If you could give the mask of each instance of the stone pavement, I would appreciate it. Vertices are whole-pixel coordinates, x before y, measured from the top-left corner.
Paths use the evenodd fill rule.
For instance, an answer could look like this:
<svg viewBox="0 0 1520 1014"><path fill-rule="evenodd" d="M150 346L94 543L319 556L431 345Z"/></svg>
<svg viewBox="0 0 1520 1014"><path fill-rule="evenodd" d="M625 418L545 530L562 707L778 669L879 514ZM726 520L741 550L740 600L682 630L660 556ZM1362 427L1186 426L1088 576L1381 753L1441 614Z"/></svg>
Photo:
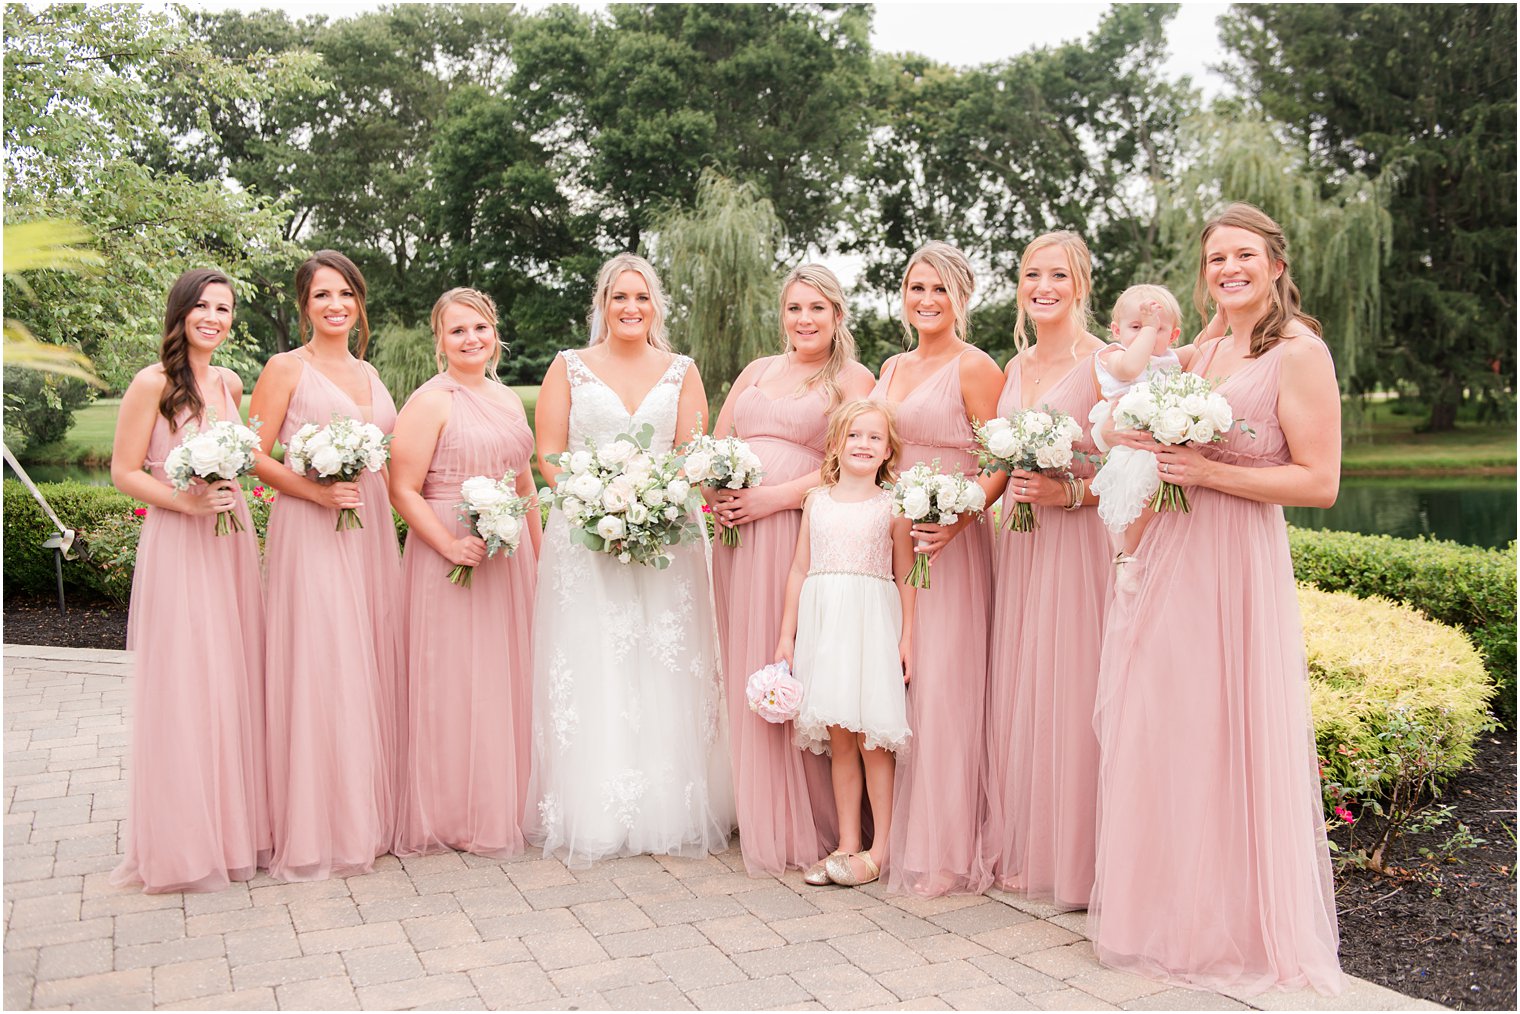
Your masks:
<svg viewBox="0 0 1520 1014"><path fill-rule="evenodd" d="M109 886L125 809L129 655L124 652L6 645L5 658L4 1002L6 1008L325 1009L335 1008L784 1009L1439 1009L1357 979L1334 1001L1304 993L1277 993L1246 999L1172 988L1098 966L1083 935L1083 918L1000 894L927 900L884 895L877 884L860 889L808 888L794 871L782 879L746 877L737 849L696 861L638 855L579 871L530 855L504 862L457 854L379 861L373 874L315 883L283 885L264 876L216 894L150 896Z"/></svg>

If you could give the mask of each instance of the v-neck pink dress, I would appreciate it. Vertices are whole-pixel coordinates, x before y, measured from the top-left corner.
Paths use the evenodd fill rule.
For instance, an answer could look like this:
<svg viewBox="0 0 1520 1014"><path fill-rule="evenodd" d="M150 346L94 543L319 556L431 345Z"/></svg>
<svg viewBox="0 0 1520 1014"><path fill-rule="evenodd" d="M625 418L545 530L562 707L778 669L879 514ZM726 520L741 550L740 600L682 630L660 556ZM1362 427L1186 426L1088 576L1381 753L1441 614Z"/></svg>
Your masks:
<svg viewBox="0 0 1520 1014"><path fill-rule="evenodd" d="M1163 512L1149 524L1136 550L1137 588L1115 594L1103 642L1096 717L1101 757L1096 875L1088 924L1095 951L1103 964L1177 984L1243 993L1310 987L1329 995L1341 990L1336 912L1307 687L1307 667L1294 576L1281 506L1193 487L1190 513ZM1234 429L1201 451L1210 458L1245 467L1276 467L1292 461L1278 415L1282 351L1291 343L1310 342L1316 354L1330 354L1319 338L1290 337L1223 379L1216 389L1256 434ZM1206 372L1218 343L1200 351L1196 372Z"/></svg>
<svg viewBox="0 0 1520 1014"><path fill-rule="evenodd" d="M216 537L213 518L150 507L142 527L134 571L126 646L134 653L132 725L128 812L123 835L124 857L110 879L117 886L141 884L146 892L211 891L253 877L258 866L267 866L271 846L264 763L264 608L256 533L245 502L239 498L234 512L245 530ZM169 484L163 465L169 452L183 441L185 417L174 432L160 413L155 419L144 464L156 480ZM239 407L222 382L219 401L207 405L206 419L239 420ZM204 485L176 495L204 496Z"/></svg>
<svg viewBox="0 0 1520 1014"><path fill-rule="evenodd" d="M1086 908L1091 890L1094 859L1098 758L1098 741L1092 725L1104 616L1112 586L1112 546L1095 506L1066 511L1059 507L1035 506L1039 529L1025 534L1002 528L998 533L987 721L987 811L982 841L997 886L1067 909ZM1015 360L997 407L1004 417L1026 408L1047 407L1067 413L1084 427L1075 449L1093 453L1087 415L1100 398L1090 358L1082 360L1030 405L1022 405L1022 362ZM1091 479L1094 466L1078 459L1071 466L1072 474Z"/></svg>
<svg viewBox="0 0 1520 1014"><path fill-rule="evenodd" d="M286 493L276 497L266 539L268 610L266 646L269 786L274 845L270 874L282 880L312 880L371 870L375 859L390 850L394 830L401 744L401 573L397 539L383 473L365 472L360 478L362 529L336 531L337 511ZM304 367L290 399L279 439L285 444L304 423L328 424L335 415L364 419L364 410L296 351ZM389 433L397 416L393 402L376 374L366 365L372 403L370 421Z"/></svg>
<svg viewBox="0 0 1520 1014"><path fill-rule="evenodd" d="M530 764L532 696L531 643L537 557L527 530L512 556L499 552L475 567L468 587L448 582L452 565L414 531L408 534L403 562L407 672L406 755L394 853L403 856L454 849L504 859L527 848L521 829ZM443 389L453 395L448 420L440 432L421 493L443 525L458 538L469 532L458 516L462 482L479 474L499 479L508 469L524 475L535 443L523 412L511 404L469 389L444 373L423 384L412 396Z"/></svg>
<svg viewBox="0 0 1520 1014"><path fill-rule="evenodd" d="M742 546L713 545L714 588L726 685L739 840L747 871L752 875L783 873L789 867L808 867L833 848L838 839L828 759L800 751L792 743L792 723L771 724L749 710L746 689L747 676L773 661L789 573L803 513L799 510L781 511L741 527ZM820 468L829 413L824 393L816 388L800 395L773 398L752 385L736 395L733 416L735 430L762 461L765 484L786 483Z"/></svg>
<svg viewBox="0 0 1520 1014"><path fill-rule="evenodd" d="M991 520L970 523L941 552L932 565L932 587L918 591L915 610L914 673L907 694L911 745L897 761L889 860L884 875L889 890L933 896L954 893L982 893L991 883L979 840L983 813L984 716L992 590ZM959 355L896 403L896 425L903 444L902 468L938 459L941 470L978 475L973 435L961 390ZM886 365L871 398L887 402L896 359Z"/></svg>

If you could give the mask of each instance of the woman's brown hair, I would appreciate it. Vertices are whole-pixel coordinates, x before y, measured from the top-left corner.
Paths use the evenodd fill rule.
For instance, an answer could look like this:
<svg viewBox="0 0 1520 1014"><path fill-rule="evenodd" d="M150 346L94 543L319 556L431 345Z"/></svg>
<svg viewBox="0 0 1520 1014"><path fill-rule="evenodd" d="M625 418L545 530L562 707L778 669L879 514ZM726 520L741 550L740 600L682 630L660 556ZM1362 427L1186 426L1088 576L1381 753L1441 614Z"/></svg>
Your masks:
<svg viewBox="0 0 1520 1014"><path fill-rule="evenodd" d="M1249 356L1256 359L1288 336L1287 327L1298 320L1318 336L1323 333L1318 319L1302 311L1300 291L1291 278L1286 239L1280 226L1260 209L1246 202L1231 203L1205 226L1200 237L1200 262L1194 293L1194 303L1206 326L1210 318L1206 273L1208 261L1207 242L1212 232L1222 227L1237 227L1253 233L1263 238L1269 260L1282 265L1282 271L1270 289L1270 304L1266 312L1256 323L1250 337Z"/></svg>
<svg viewBox="0 0 1520 1014"><path fill-rule="evenodd" d="M206 409L191 368L185 322L189 311L194 308L209 285L222 284L232 290L232 281L223 273L214 269L193 269L182 274L171 287L167 296L162 339L160 349L160 361L167 381L159 401L159 411L169 423L171 431L177 429L177 417L182 410L187 410L190 420L200 419Z"/></svg>
<svg viewBox="0 0 1520 1014"><path fill-rule="evenodd" d="M337 271L345 280L356 296L358 321L357 326L358 339L354 354L359 360L364 358L370 335L370 328L367 320L366 303L367 288L363 275L353 261L338 251L320 249L300 265L295 275L299 328L303 342L310 341L313 326L308 309L313 279L318 269L325 267Z"/></svg>

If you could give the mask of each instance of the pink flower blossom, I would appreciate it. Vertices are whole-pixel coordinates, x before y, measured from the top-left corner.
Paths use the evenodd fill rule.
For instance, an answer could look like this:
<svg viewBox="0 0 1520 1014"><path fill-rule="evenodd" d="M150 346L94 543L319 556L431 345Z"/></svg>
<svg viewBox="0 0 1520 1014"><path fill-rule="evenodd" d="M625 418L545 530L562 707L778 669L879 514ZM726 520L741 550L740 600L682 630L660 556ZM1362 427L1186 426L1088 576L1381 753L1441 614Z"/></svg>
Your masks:
<svg viewBox="0 0 1520 1014"><path fill-rule="evenodd" d="M133 508L133 514L137 517L141 518L146 516L147 512L147 508L143 507Z"/></svg>
<svg viewBox="0 0 1520 1014"><path fill-rule="evenodd" d="M1338 806L1334 808L1335 815L1348 824L1354 823L1356 819L1346 807Z"/></svg>

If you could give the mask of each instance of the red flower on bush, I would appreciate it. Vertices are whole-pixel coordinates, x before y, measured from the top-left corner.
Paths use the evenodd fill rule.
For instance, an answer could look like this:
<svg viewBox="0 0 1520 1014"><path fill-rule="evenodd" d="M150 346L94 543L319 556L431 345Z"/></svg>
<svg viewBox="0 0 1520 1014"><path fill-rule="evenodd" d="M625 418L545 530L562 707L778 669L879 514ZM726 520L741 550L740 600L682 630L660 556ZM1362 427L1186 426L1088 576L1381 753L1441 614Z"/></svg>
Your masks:
<svg viewBox="0 0 1520 1014"><path fill-rule="evenodd" d="M138 507L133 509L133 513L136 517L141 518L145 517L147 513L147 508L143 507Z"/></svg>

